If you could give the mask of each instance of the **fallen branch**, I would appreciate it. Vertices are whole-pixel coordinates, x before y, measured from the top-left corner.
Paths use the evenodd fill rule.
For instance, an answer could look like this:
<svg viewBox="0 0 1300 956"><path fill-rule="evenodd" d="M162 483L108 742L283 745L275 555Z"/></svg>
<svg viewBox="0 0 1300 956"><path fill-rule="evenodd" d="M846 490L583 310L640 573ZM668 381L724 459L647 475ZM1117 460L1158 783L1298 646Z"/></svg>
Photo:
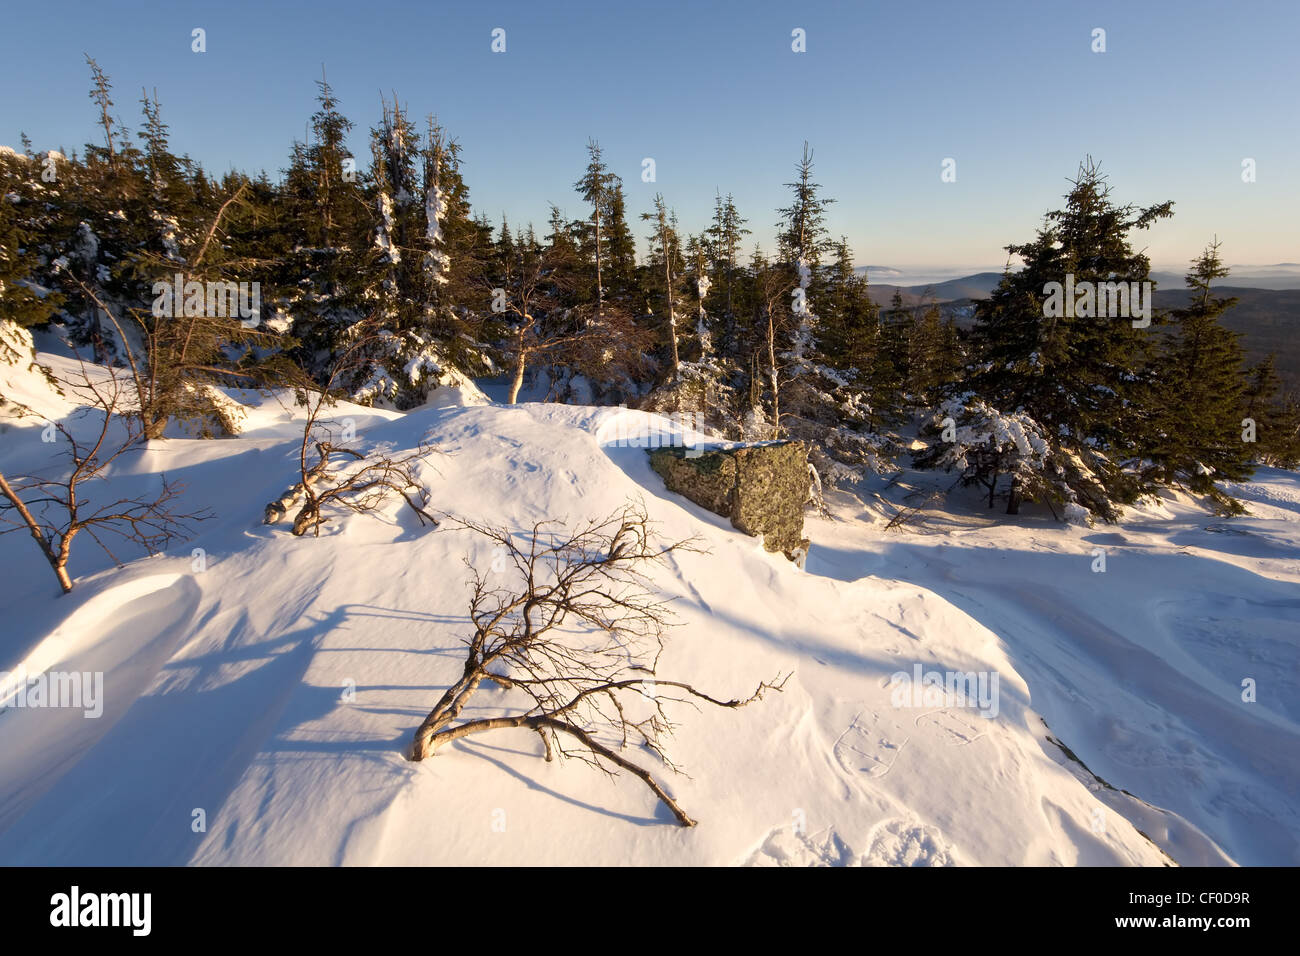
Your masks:
<svg viewBox="0 0 1300 956"><path fill-rule="evenodd" d="M674 772L680 772L664 749L675 726L669 711L676 705L740 708L760 699L767 690L782 690L789 675L761 683L748 697L726 700L707 694L684 682L658 679L656 672L670 620L666 603L654 597L642 569L679 550L695 550L691 541L656 544L643 509L630 506L602 520L591 520L574 531L559 531L556 522L539 522L523 534L453 518L454 526L482 535L494 544L494 573L505 573L508 579L494 588L474 567L469 622L473 627L460 677L448 687L414 735L408 758L421 761L451 742L477 733L510 728L530 729L542 739L546 760L572 756L612 776L624 770L642 781L684 827L696 824L652 773L623 752L633 742L642 746ZM515 714L461 721L461 713L484 680L505 688L518 703Z"/></svg>

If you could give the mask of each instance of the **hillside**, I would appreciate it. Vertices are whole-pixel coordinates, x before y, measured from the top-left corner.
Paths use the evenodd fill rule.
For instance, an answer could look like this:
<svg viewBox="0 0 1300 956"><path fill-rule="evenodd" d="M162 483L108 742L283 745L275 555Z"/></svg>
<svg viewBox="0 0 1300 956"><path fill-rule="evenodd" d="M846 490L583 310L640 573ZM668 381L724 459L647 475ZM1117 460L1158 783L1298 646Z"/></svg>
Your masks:
<svg viewBox="0 0 1300 956"><path fill-rule="evenodd" d="M910 473L864 502L844 494L805 526L813 545L804 571L664 488L641 450L613 444L645 412L548 404L507 407L446 390L407 414L342 405L332 415L353 420L360 441L407 449L428 438L439 451L422 470L438 510L519 528L543 519L579 522L640 498L666 538L698 537L708 553L679 553L652 578L679 616L659 672L726 696L746 695L762 679L793 671L786 689L740 711L685 711L671 752L690 776L655 770L701 825L684 831L635 779L609 779L576 761L543 762L535 736L513 730L462 740L420 765L402 757L412 731L458 670L468 596L464 561L491 561L482 543L464 531L420 529L408 511L334 518L317 539L261 524L262 508L291 477L301 413L284 394L230 393L249 408L244 434L231 440L157 440L113 476L121 489L155 480L159 471L186 482L186 499L215 513L188 545L114 569L87 547L73 559L78 588L63 598L27 540L0 538L2 669L104 671L104 716L10 708L0 716L0 863L9 864L1062 864L1142 865L1300 862L1297 660L1300 486L1295 473L1269 472L1239 491L1256 515L1224 526L1180 498L1110 529L1064 528L1029 510L1018 525L996 525L977 507L926 516L906 533L884 532L882 516L937 477ZM895 707L889 677L916 667L998 675L996 716L948 707ZM48 460L36 423L6 423L0 467L12 473ZM8 370L4 390L59 418L72 409L31 374ZM513 691L488 689L475 702L482 715L508 709ZM1260 704L1242 705L1237 689L1243 674L1259 679ZM1109 553L1107 574L1089 571L1097 547ZM197 572L192 549L204 548L207 569Z"/></svg>

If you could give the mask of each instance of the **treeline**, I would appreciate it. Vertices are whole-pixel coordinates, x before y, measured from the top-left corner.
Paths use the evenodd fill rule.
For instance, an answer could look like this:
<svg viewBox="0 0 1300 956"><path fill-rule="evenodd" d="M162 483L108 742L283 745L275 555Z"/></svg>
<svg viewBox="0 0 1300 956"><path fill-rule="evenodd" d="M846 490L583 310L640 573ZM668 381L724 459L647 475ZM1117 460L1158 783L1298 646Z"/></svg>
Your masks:
<svg viewBox="0 0 1300 956"><path fill-rule="evenodd" d="M1035 241L1007 248L1027 263L978 308L976 329L966 334L944 319L937 305L876 307L846 239L827 233L828 198L813 177L812 152L804 145L771 254L765 254L731 196L718 195L708 228L688 235L662 196L630 213L623 184L592 141L571 198L576 218L553 204L546 224L494 222L472 210L457 142L430 117L417 123L397 98L382 101L378 123L360 138L322 78L307 142L295 143L278 180L231 171L217 178L172 147L156 93L141 92L142 125L132 136L117 119L110 78L88 57L101 140L70 157L23 147L0 158L0 315L25 327L57 326L98 362L146 365L149 392L139 401L147 435L159 436L170 420L220 421L218 386L266 387L309 380L339 383L339 361L349 356L342 392L353 400L406 409L422 403L432 388L490 374L504 376L512 402L523 392L556 400L703 413L708 424L734 438L796 437L809 441L823 483L849 482L900 459L919 419L928 446L917 463L955 469L1015 510L1021 500L1040 500L1067 515L1116 516L1118 505L1178 481L1233 507L1214 482L1245 477L1254 462L1293 464L1300 455L1295 402L1281 400L1269 366L1245 369L1237 341L1216 319L1232 303L1213 296L1209 284L1225 274L1213 246L1188 275L1197 297L1143 330L1114 319L1045 317L1043 285L1070 273L1079 281L1147 281L1150 265L1127 238L1171 213L1171 203L1145 209L1114 206L1097 167L1085 165L1063 211L1050 213ZM256 321L205 307L204 287L226 282L259 284ZM155 287L180 275L198 297L159 311ZM638 258L633 223L649 242L649 256Z"/></svg>

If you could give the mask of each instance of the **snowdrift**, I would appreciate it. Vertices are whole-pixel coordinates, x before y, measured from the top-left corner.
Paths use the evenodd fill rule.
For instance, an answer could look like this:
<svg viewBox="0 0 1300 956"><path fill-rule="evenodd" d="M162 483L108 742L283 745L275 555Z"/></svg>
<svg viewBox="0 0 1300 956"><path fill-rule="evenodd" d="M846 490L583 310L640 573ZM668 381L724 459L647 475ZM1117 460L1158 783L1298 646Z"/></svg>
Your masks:
<svg viewBox="0 0 1300 956"><path fill-rule="evenodd" d="M679 553L653 576L678 615L659 672L720 696L745 696L763 679L792 670L786 690L741 711L684 711L670 751L687 776L649 765L700 826L683 830L638 780L607 777L573 760L544 763L536 736L510 730L463 739L419 765L402 756L411 733L458 671L468 598L466 562L490 562L487 548L465 531L422 529L403 505L376 517L337 516L313 539L261 524L262 508L292 478L301 413L288 397L230 393L249 408L238 439L156 441L113 476L125 487L163 473L186 482L186 500L215 512L182 549L115 569L86 546L73 559L78 588L63 598L28 540L0 538L1 669L103 671L104 713L9 708L0 719L0 864L610 864L1149 865L1297 861L1296 577L1294 477L1275 476L1279 512L1251 548L1232 535L1207 532L1178 546L1231 545L1251 556L1178 556L1164 536L1186 527L1152 515L1111 547L1111 572L1089 575L1090 529L960 529L932 538L887 536L865 521L809 519L806 571L662 487L643 450L613 440L644 427L644 413L621 409L435 401L406 415L347 405L330 409L336 423L350 419L360 442L410 449L426 438L440 449L424 468L436 510L510 526L602 516L639 497L666 538L698 537L708 553ZM996 678L996 712L900 695L896 674L920 671ZM37 469L49 460L36 422L9 423L0 442L0 468ZM70 405L7 373L48 416L67 416ZM1235 704L1238 673L1259 678L1261 704ZM489 716L506 691L482 689L471 715ZM1143 554L1158 537L1164 549L1154 569L1136 568ZM1199 604L1157 590L1174 575ZM1233 564L1261 560L1289 569L1264 573Z"/></svg>

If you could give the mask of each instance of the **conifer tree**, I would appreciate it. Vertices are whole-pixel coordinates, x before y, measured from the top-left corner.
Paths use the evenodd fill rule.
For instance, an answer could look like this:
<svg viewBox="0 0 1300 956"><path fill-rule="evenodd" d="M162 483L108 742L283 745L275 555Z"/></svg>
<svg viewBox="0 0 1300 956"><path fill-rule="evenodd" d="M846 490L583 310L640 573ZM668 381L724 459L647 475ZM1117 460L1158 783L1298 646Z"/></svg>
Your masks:
<svg viewBox="0 0 1300 956"><path fill-rule="evenodd" d="M641 218L653 224L653 230L649 238L650 244L649 264L652 270L660 275L665 330L669 341L671 366L674 379L679 378L681 364L679 352L677 320L677 302L683 263L675 220L666 207L662 194L657 193L654 199L654 211L642 214Z"/></svg>
<svg viewBox="0 0 1300 956"><path fill-rule="evenodd" d="M581 231L582 243L580 251L583 258L594 263L594 288L595 316L598 322L603 319L608 240L606 239L611 176L603 160L601 148L596 140L590 139L587 146L589 161L585 174L573 186L591 207L591 216Z"/></svg>
<svg viewBox="0 0 1300 956"><path fill-rule="evenodd" d="M288 310L293 320L293 334L303 345L298 357L312 374L322 375L349 346L344 337L369 304L364 300L368 281L371 218L355 157L346 140L354 125L339 109L339 103L325 76L316 82L318 107L310 119L310 141L294 144L281 192L287 201L286 217L282 226L286 238L277 280L293 292L288 298Z"/></svg>
<svg viewBox="0 0 1300 956"><path fill-rule="evenodd" d="M708 363L715 359L713 324L706 305L714 284L711 276L710 255L707 236L690 234L687 238L685 250L686 285L693 294L696 317L695 329L698 361Z"/></svg>
<svg viewBox="0 0 1300 956"><path fill-rule="evenodd" d="M779 210L781 218L779 240L781 255L784 261L797 268L802 264L812 271L820 264L822 254L830 247L825 224L826 209L834 200L821 197L821 186L812 180L813 152L805 141L800 161L796 165L798 175L796 181L784 185L793 191L791 205Z"/></svg>
<svg viewBox="0 0 1300 956"><path fill-rule="evenodd" d="M636 242L627 220L625 195L621 178L611 172L607 191L608 207L605 219L608 238L608 265L606 276L609 297L618 303L623 310L630 311L635 303L640 302L642 295L636 261Z"/></svg>
<svg viewBox="0 0 1300 956"><path fill-rule="evenodd" d="M730 193L724 199L719 192L715 197L714 219L706 230L707 246L714 272L721 279L712 289L721 302L714 308L721 314L717 347L736 356L744 350L741 341L740 318L746 311L740 300L744 291L740 286L743 278L743 267L740 261L741 249L745 236L752 232L745 227L747 220L740 216Z"/></svg>
<svg viewBox="0 0 1300 956"><path fill-rule="evenodd" d="M723 314L729 321L733 321L736 314L736 289L741 244L745 235L751 234L751 230L745 228L746 220L740 216L730 193L724 199L720 193L715 197L714 218L706 231L716 268L722 276L721 290L725 296Z"/></svg>
<svg viewBox="0 0 1300 956"><path fill-rule="evenodd" d="M1151 359L1151 334L1128 317L1097 317L1083 296L1063 315L1048 307L1048 283L1073 283L1084 289L1110 282L1142 283L1150 280L1150 262L1146 255L1133 249L1129 235L1173 214L1170 201L1143 208L1116 205L1099 167L1089 159L1081 164L1063 209L1049 212L1035 240L1006 247L1026 263L1020 272L1006 274L991 296L977 305L975 334L982 371L974 383L979 394L994 410L1024 412L1050 437L1082 461L1086 470L1097 475L1109 498L1097 511L1109 521L1117 514L1115 503L1129 501L1150 486L1125 467L1139 462L1149 447L1148 420L1141 399L1143 374Z"/></svg>
<svg viewBox="0 0 1300 956"><path fill-rule="evenodd" d="M1248 370L1243 392L1244 416L1242 423L1242 436L1251 448L1252 460L1261 464L1285 468L1294 468L1300 464L1300 393L1282 390L1273 355L1269 354Z"/></svg>
<svg viewBox="0 0 1300 956"><path fill-rule="evenodd" d="M925 298L929 300L928 305L914 319L909 342L908 377L908 387L918 404L927 407L936 396L938 387L943 384L944 344L944 334L941 311L931 289L927 289Z"/></svg>
<svg viewBox="0 0 1300 956"><path fill-rule="evenodd" d="M38 292L36 272L40 261L31 246L36 236L28 217L43 200L40 187L34 185L34 161L25 154L17 155L0 155L0 321L11 321L24 328L41 325L49 321L63 301L59 294ZM0 355L0 360L11 359L15 356ZM0 341L0 352L4 351L4 343Z"/></svg>
<svg viewBox="0 0 1300 956"><path fill-rule="evenodd" d="M611 398L623 398L639 389L636 380L652 371L654 363L642 357L640 373L629 375L630 366L624 359L632 343L646 340L645 330L638 327L633 318L634 311L640 303L639 286L636 275L635 242L626 220L625 203L621 179L608 169L598 143L591 139L588 144L589 162L584 176L573 186L592 209L590 217L580 223L576 230L580 263L593 268L584 278L579 265L579 304L585 313L579 321L591 320L605 328L599 333L606 341L626 343L617 350L621 360L603 370L585 360L565 371L566 375L582 365L582 379L576 391L569 385L561 386L572 394L592 401L597 394Z"/></svg>
<svg viewBox="0 0 1300 956"><path fill-rule="evenodd" d="M913 354L912 340L915 324L912 310L906 306L900 289L896 288L891 297L890 307L882 316L881 337L882 361L880 367L880 378L900 395L913 392L912 378L914 370L911 363Z"/></svg>
<svg viewBox="0 0 1300 956"><path fill-rule="evenodd" d="M1219 256L1219 243L1215 240L1194 261L1186 280L1191 296L1189 304L1170 313L1174 323L1156 367L1159 392L1153 414L1155 421L1151 458L1163 483L1184 480L1192 490L1210 495L1225 511L1241 513L1242 505L1215 487L1216 480L1245 481L1250 475L1251 448L1242 439L1243 390L1246 383L1238 334L1223 327L1218 318L1238 300L1212 295L1212 282L1229 275Z"/></svg>

